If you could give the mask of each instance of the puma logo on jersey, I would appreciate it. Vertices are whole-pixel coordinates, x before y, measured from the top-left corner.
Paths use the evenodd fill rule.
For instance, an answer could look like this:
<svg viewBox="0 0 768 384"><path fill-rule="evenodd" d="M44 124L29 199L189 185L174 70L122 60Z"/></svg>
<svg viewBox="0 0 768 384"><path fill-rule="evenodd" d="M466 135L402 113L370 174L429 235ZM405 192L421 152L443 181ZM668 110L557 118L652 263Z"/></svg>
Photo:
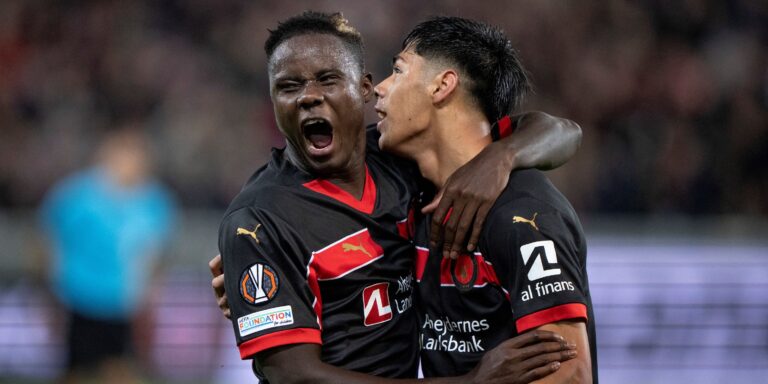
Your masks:
<svg viewBox="0 0 768 384"><path fill-rule="evenodd" d="M246 235L250 236L255 240L258 245L260 242L257 236L257 232L261 225L262 224L257 224L253 230L254 231L252 231L239 227L237 229L236 235Z"/></svg>
<svg viewBox="0 0 768 384"><path fill-rule="evenodd" d="M374 257L361 245L356 245L348 243L343 243L342 246L344 252L357 251L359 251L365 254L370 258Z"/></svg>
<svg viewBox="0 0 768 384"><path fill-rule="evenodd" d="M526 223L531 225L534 229L538 231L539 229L536 224L535 221L537 214L538 213L534 213L533 217L531 219L527 219L523 217L519 216L514 216L513 219L513 223Z"/></svg>

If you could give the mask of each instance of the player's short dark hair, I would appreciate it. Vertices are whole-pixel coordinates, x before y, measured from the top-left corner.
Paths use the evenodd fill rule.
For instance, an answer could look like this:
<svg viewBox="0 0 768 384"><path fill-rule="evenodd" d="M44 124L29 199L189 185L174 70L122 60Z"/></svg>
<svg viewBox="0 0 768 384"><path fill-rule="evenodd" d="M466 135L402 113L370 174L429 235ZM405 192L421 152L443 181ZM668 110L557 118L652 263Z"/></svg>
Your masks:
<svg viewBox="0 0 768 384"><path fill-rule="evenodd" d="M427 59L445 60L469 77L468 90L478 103L490 122L494 122L503 116L511 112L518 106L530 88L528 77L512 44L500 29L487 24L458 17L439 16L431 18L417 25L405 38L402 45L403 49L411 48L419 55Z"/></svg>
<svg viewBox="0 0 768 384"><path fill-rule="evenodd" d="M361 34L338 12L332 14L312 11L304 11L306 12L278 23L278 27L273 30L269 30L269 36L265 43L264 48L269 60L276 48L285 41L293 37L310 34L326 34L338 37L344 44L350 53L352 53L359 66L361 72L364 71L364 46Z"/></svg>

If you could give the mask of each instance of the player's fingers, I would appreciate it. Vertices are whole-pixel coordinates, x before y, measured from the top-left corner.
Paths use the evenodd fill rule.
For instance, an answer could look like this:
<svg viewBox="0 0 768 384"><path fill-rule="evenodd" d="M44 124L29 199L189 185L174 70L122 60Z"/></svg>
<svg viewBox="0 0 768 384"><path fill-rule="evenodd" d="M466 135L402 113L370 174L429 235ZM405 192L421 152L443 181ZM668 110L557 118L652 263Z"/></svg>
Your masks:
<svg viewBox="0 0 768 384"><path fill-rule="evenodd" d="M561 365L560 361L555 361L548 364L528 371L523 374L513 378L513 383L520 384L529 383L535 380L543 378L555 372L560 369Z"/></svg>
<svg viewBox="0 0 768 384"><path fill-rule="evenodd" d="M569 354L574 351L576 351L576 345L571 343L559 342L541 342L518 349L518 355L521 360L527 360L552 353L565 353Z"/></svg>
<svg viewBox="0 0 768 384"><path fill-rule="evenodd" d="M443 257L457 259L459 254L451 252L459 220L464 210L465 206L461 201L455 201L449 216L446 219L443 231Z"/></svg>
<svg viewBox="0 0 768 384"><path fill-rule="evenodd" d="M223 274L222 267L221 255L219 254L209 261L208 265L211 272L214 277Z"/></svg>
<svg viewBox="0 0 768 384"><path fill-rule="evenodd" d="M225 282L224 280L225 278L223 274L217 276L212 279L211 284L215 292L217 297L223 296L224 295L225 287Z"/></svg>
<svg viewBox="0 0 768 384"><path fill-rule="evenodd" d="M477 212L479 205L475 200L472 200L467 203L461 213L461 217L457 218L458 223L454 231L450 257L453 258L458 258L458 255L465 251L465 240L468 232Z"/></svg>
<svg viewBox="0 0 768 384"><path fill-rule="evenodd" d="M225 296L221 296L223 297L218 298L217 303L222 313L225 317L229 319L231 316L231 312L229 307L227 297Z"/></svg>
<svg viewBox="0 0 768 384"><path fill-rule="evenodd" d="M471 252L475 251L476 247L479 242L479 238L488 213L490 209L493 205L493 203L488 203L480 205L474 218L474 222L472 225L472 231L467 245L467 249Z"/></svg>
<svg viewBox="0 0 768 384"><path fill-rule="evenodd" d="M444 196L444 197L440 199L439 203L433 214L431 223L430 236L430 246L434 248L438 245L442 235L442 231L446 216L450 217L452 214L452 199Z"/></svg>
<svg viewBox="0 0 768 384"><path fill-rule="evenodd" d="M521 348L525 346L540 342L554 341L560 343L566 343L565 339L560 335L554 332L543 330L537 330L533 331L530 331L504 341L501 345L504 345L509 348Z"/></svg>
<svg viewBox="0 0 768 384"><path fill-rule="evenodd" d="M217 298L217 303L219 307L223 311L227 309L229 309L228 303L226 295L222 296Z"/></svg>
<svg viewBox="0 0 768 384"><path fill-rule="evenodd" d="M422 208L421 211L423 214L427 214L431 213L436 210L442 198L443 194L443 190L440 190L430 203Z"/></svg>

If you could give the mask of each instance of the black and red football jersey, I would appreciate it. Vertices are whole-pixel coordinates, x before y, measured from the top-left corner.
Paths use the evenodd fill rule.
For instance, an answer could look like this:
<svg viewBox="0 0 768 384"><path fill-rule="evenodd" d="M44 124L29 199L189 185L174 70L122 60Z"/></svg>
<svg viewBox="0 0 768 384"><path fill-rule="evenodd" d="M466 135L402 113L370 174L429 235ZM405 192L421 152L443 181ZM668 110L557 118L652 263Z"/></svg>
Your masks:
<svg viewBox="0 0 768 384"><path fill-rule="evenodd" d="M576 213L562 194L538 170L521 170L512 173L507 187L490 211L481 235L478 251L471 255L462 255L455 261L443 258L441 249L431 253L426 246L429 238L429 217L418 217L416 227L417 261L415 267L417 307L419 311L422 368L426 377L454 376L464 374L476 366L483 354L509 338L542 325L564 320L581 319L587 322L594 382L597 383L595 328L586 268L586 241Z"/></svg>
<svg viewBox="0 0 768 384"><path fill-rule="evenodd" d="M274 150L271 161L256 172L230 206L220 227L219 244L226 281L226 292L241 358L253 358L258 352L278 346L301 343L322 344L322 358L324 362L350 370L388 377L415 377L418 363L417 319L412 300L414 249L408 238L406 222L415 188L412 165L381 154L377 144L377 132L369 129L366 163L366 181L362 198L358 200L328 181L314 178L288 162L283 150Z"/></svg>

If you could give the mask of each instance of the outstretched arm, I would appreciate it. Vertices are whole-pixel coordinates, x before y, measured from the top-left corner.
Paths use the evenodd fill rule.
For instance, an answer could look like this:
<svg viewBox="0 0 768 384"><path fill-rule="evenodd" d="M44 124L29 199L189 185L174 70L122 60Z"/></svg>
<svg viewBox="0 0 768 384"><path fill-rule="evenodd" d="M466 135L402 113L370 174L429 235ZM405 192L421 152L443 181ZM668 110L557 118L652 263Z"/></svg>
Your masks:
<svg viewBox="0 0 768 384"><path fill-rule="evenodd" d="M488 146L477 156L459 169L449 178L436 199L424 209L424 212L434 212L431 225L431 246L438 246L441 237L445 257L456 258L463 249L467 233L471 230L466 249L470 251L475 250L486 215L507 184L510 172L515 169L530 168L537 168L545 170L556 168L568 161L576 152L580 144L582 135L580 126L571 120L560 118L541 112L529 112L511 116L512 126L512 134ZM448 211L452 212L447 220Z"/></svg>

